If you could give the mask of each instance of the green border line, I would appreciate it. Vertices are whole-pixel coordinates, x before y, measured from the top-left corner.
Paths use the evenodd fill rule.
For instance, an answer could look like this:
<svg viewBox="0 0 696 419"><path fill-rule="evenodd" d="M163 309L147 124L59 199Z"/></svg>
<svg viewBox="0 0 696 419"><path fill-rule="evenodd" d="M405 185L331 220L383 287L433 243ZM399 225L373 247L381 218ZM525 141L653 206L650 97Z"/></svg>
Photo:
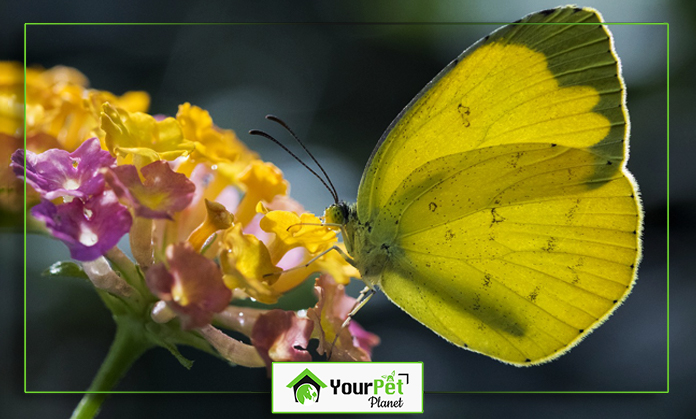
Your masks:
<svg viewBox="0 0 696 419"><path fill-rule="evenodd" d="M502 26L514 24L510 22L263 22L217 23L196 22L188 23L164 23L160 22L142 23L123 22L119 23L53 23L25 22L24 27L24 61L24 147L26 151L27 139L27 126L26 111L27 85L26 81L27 61L27 26L211 26L284 25L335 25L358 26L385 25L497 25ZM666 141L667 153L667 247L667 335L667 386L666 390L644 391L459 391L426 391L424 386L424 394L668 394L670 386L670 368L669 357L670 353L669 336L669 214L670 207L669 180L669 79L670 75L669 62L669 22L602 22L602 25L613 25L666 26L667 49L666 54L667 64L666 91L667 99ZM271 394L271 391L32 391L27 389L27 201L27 184L24 180L23 250L24 254L23 262L24 288L23 338L24 342L24 394ZM519 25L595 25L598 23L532 23L513 23ZM24 174L26 180L26 158L25 160Z"/></svg>
<svg viewBox="0 0 696 419"><path fill-rule="evenodd" d="M26 160L27 138L27 119L26 114L27 108L26 104L27 92L26 74L27 66L27 26L24 25L23 35L24 41L23 51L24 55L23 65L24 81L23 85L24 97L23 101L24 123L23 144L25 153L24 172L23 193L23 250L24 254L23 261L23 275L24 279L23 290L24 299L23 328L23 337L24 343L23 347L24 357L24 392L28 393L27 386L27 262L27 203Z"/></svg>
<svg viewBox="0 0 696 419"><path fill-rule="evenodd" d="M667 389L666 393L669 393L669 388L670 382L669 377L670 367L669 359L670 349L669 306L670 301L669 296L670 289L669 286L669 236L670 227L669 218L670 207L669 176L669 166L670 160L669 155L669 79L670 71L669 64L670 60L669 55L669 23L666 24L667 50L667 66L666 70L667 76L666 81L667 89L666 93L667 97L666 109L667 113L666 125L667 153L667 167L666 165L667 187L666 195L667 201L667 216L666 214L667 230L666 232L667 236L667 253L666 257L667 279L667 332Z"/></svg>

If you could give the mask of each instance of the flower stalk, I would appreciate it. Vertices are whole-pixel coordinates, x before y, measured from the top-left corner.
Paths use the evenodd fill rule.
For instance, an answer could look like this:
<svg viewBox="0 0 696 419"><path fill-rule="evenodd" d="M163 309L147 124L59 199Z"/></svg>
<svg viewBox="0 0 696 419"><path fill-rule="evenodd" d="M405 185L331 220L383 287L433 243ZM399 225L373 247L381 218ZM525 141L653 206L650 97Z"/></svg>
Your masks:
<svg viewBox="0 0 696 419"><path fill-rule="evenodd" d="M207 341L226 359L233 364L248 367L261 367L265 366L264 361L256 350L254 346L245 344L237 340L230 337L218 329L210 325L208 325L199 329L200 332Z"/></svg>
<svg viewBox="0 0 696 419"><path fill-rule="evenodd" d="M136 261L143 271L146 271L154 262L154 252L152 240L153 232L153 220L151 219L140 217L135 217L130 232L130 244L133 255Z"/></svg>
<svg viewBox="0 0 696 419"><path fill-rule="evenodd" d="M100 409L103 402L108 396L110 392L134 363L145 351L154 346L144 334L141 325L133 319L118 316L116 320L117 324L116 335L107 355L86 393L75 409L71 417L73 419L90 419L96 416Z"/></svg>

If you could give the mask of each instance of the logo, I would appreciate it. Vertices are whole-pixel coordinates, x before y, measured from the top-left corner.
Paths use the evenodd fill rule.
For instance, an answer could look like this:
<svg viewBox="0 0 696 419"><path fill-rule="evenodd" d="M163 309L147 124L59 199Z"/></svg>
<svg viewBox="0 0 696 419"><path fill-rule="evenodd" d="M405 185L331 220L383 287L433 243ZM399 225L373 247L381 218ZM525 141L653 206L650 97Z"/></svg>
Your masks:
<svg viewBox="0 0 696 419"><path fill-rule="evenodd" d="M423 364L419 362L407 363L353 363L349 362L323 363L277 363L272 365L272 412L278 413L423 413Z"/></svg>
<svg viewBox="0 0 696 419"><path fill-rule="evenodd" d="M285 387L293 388L295 401L303 405L318 402L321 389L322 388L328 387L307 368Z"/></svg>

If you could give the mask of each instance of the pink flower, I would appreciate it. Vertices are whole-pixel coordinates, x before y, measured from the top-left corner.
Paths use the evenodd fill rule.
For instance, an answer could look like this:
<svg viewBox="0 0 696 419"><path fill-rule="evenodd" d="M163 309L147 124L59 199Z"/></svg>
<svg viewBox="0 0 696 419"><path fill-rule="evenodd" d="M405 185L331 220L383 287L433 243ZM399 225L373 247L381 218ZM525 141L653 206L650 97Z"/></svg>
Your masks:
<svg viewBox="0 0 696 419"><path fill-rule="evenodd" d="M84 202L79 199L75 199L70 202L56 206L52 202L45 199L31 209L31 214L36 218L44 223L53 236L64 242L69 249L72 258L82 261L91 261L103 255L117 243L129 230L132 223L132 218L127 208L120 204L113 193L106 192Z"/></svg>
<svg viewBox="0 0 696 419"><path fill-rule="evenodd" d="M139 169L145 181L142 182L135 166L131 165L124 165L113 168L106 172L106 180L119 198L133 207L137 216L148 218L163 218L172 219L172 214L182 210L188 206L193 196L195 189L194 184L184 175L173 171L165 161L156 161Z"/></svg>
<svg viewBox="0 0 696 419"><path fill-rule="evenodd" d="M115 159L106 151L102 149L97 138L93 138L86 141L72 153L58 149L51 149L39 154L26 150L26 180L44 199L51 200L61 197L70 196L84 199L102 192L104 188L104 177L99 171L103 168L115 165ZM18 149L12 156L11 166L18 177L24 177L24 167L25 153L23 149Z"/></svg>
<svg viewBox="0 0 696 419"><path fill-rule="evenodd" d="M149 268L146 274L146 282L151 291L159 298L166 302L181 318L183 329L199 328L209 324L214 313L219 313L227 307L232 297L232 293L225 285L222 278L222 274L216 263L197 252L187 243L169 245L166 250L166 263L158 263Z"/></svg>
<svg viewBox="0 0 696 419"><path fill-rule="evenodd" d="M251 336L252 343L266 363L270 375L271 362L276 361L290 361L307 362L311 361L311 354L306 350L314 325L312 321L306 318L299 317L295 312L276 309L259 316L254 325Z"/></svg>
<svg viewBox="0 0 696 419"><path fill-rule="evenodd" d="M330 275L325 274L316 279L315 291L318 301L315 307L308 310L307 316L314 321L315 328L314 335L318 337L320 341L318 349L319 354L331 353L331 361L370 361L372 348L380 343L380 338L376 335L366 331L352 319L347 328L341 327L355 304L355 299L345 295L345 287L341 284L336 284Z"/></svg>

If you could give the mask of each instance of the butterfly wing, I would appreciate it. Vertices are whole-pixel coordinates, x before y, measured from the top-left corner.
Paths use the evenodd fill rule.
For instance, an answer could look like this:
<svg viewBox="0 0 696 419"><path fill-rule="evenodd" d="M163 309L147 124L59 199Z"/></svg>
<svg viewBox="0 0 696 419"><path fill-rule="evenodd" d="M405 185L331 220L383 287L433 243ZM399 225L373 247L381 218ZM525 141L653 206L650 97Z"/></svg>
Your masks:
<svg viewBox="0 0 696 419"><path fill-rule="evenodd" d="M495 145L531 142L547 142L576 147L593 147L600 157L623 161L628 124L623 98L624 90L610 34L600 23L602 18L595 10L566 7L531 14L519 22L524 23L579 23L583 25L512 25L501 28L473 45L442 70L412 101L397 117L379 141L363 174L357 201L359 219L370 219L383 207L396 187L420 164L445 155Z"/></svg>
<svg viewBox="0 0 696 419"><path fill-rule="evenodd" d="M397 239L391 247L392 262L382 274L381 287L387 296L411 315L451 342L511 363L536 363L560 355L603 321L621 303L632 287L638 253L638 228L640 215L630 179L606 165L598 165L593 151L546 144L522 144L493 147L451 155L429 163L438 181L418 190L418 195L400 206L398 197L386 207L401 214ZM420 172L416 171L403 184L418 183ZM602 183L601 187L592 187L588 182Z"/></svg>
<svg viewBox="0 0 696 419"><path fill-rule="evenodd" d="M450 342L513 364L528 365L556 358L604 321L631 291L640 254L641 210L632 176L625 170L628 124L618 60L613 51L611 36L595 10L566 7L529 15L522 22L580 22L592 25L514 25L501 28L462 54L431 82L398 117L380 142L365 171L358 196L358 219L371 225L370 242L389 244L389 261L382 273L380 285L387 296L401 308Z"/></svg>

